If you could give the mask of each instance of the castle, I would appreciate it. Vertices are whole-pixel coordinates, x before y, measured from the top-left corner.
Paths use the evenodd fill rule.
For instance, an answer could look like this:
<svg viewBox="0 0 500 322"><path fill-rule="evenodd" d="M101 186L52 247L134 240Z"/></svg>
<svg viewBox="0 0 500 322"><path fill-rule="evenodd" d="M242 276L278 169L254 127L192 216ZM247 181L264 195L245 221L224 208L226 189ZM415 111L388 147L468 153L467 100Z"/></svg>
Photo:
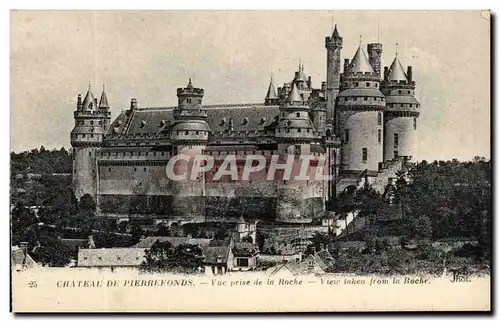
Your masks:
<svg viewBox="0 0 500 322"><path fill-rule="evenodd" d="M366 181L381 192L393 181L397 171L404 168L414 154L420 105L416 98L411 65L405 71L396 54L391 66L381 71L382 43L367 44L367 55L361 44L350 61L345 58L341 69L341 55L343 40L335 26L332 36L324 38L327 55L327 80L321 83L321 88L313 88L311 77L307 77L301 64L295 74L293 80L276 89L272 77L263 103L253 104L203 105L204 89L196 88L190 79L186 87L177 89L178 105L171 108L140 108L136 99L131 98L130 107L111 122L110 106L104 89L98 102L89 88L84 98L79 93L74 114L75 126L71 133L71 142L73 149L73 183L76 197L89 194L95 198L99 212L108 216L151 218L157 222L179 220L195 222L232 220L236 222L240 216L267 222L306 223L320 218L324 213L326 205L348 186L357 186ZM329 181L259 180L260 172L254 173L250 181L222 179L213 181L213 170L194 180L173 181L167 178L165 167L172 157L179 154L196 155L203 154L212 156L216 161L215 169L226 155L234 155L241 167L241 159L248 155L263 155L267 160L277 155L309 155L312 170L317 167L319 158L327 158L326 171L334 177Z"/></svg>

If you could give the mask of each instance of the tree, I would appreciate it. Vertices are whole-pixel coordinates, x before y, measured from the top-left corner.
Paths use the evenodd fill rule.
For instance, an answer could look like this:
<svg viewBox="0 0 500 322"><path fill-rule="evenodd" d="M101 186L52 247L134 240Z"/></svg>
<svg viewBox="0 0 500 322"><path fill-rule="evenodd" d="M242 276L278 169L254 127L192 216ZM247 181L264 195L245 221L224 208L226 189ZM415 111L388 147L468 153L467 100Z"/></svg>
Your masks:
<svg viewBox="0 0 500 322"><path fill-rule="evenodd" d="M20 201L15 207L12 212L11 221L12 219L12 233L15 235L23 235L28 227L39 222L38 218L35 215L30 209L25 207Z"/></svg>
<svg viewBox="0 0 500 322"><path fill-rule="evenodd" d="M203 264L203 253L201 248L197 245L185 244L181 244L174 248L170 242L161 242L157 241L150 249L145 251L145 258L143 262L140 266L140 270L151 272L165 272L172 271L186 273L196 273Z"/></svg>
<svg viewBox="0 0 500 322"><path fill-rule="evenodd" d="M168 226L164 225L161 225L157 231L156 230L155 236L171 236L171 232Z"/></svg>
<svg viewBox="0 0 500 322"><path fill-rule="evenodd" d="M423 216L418 216L410 219L411 227L410 234L409 238L410 237L418 239L431 239L432 235L432 223L428 216L425 216L421 215Z"/></svg>
<svg viewBox="0 0 500 322"><path fill-rule="evenodd" d="M154 243L150 249L145 251L145 255L144 260L140 265L140 269L145 271L152 272L165 272L170 270L173 268L171 259L174 255L174 248L170 242L158 242Z"/></svg>
<svg viewBox="0 0 500 322"><path fill-rule="evenodd" d="M53 237L46 237L39 248L37 248L36 255L37 261L48 265L52 267L63 267L67 265L76 255L70 248L59 241Z"/></svg>
<svg viewBox="0 0 500 322"><path fill-rule="evenodd" d="M96 204L93 197L89 194L84 194L80 199L78 205L78 209L79 211L88 212L95 212L96 210Z"/></svg>
<svg viewBox="0 0 500 322"><path fill-rule="evenodd" d="M322 249L327 249L329 244L330 239L327 233L318 232L314 232L310 239L313 250L318 251Z"/></svg>
<svg viewBox="0 0 500 322"><path fill-rule="evenodd" d="M174 262L173 267L182 272L187 273L196 273L203 264L203 252L201 248L197 245L185 244L181 244L176 247L174 252L174 256L171 260Z"/></svg>

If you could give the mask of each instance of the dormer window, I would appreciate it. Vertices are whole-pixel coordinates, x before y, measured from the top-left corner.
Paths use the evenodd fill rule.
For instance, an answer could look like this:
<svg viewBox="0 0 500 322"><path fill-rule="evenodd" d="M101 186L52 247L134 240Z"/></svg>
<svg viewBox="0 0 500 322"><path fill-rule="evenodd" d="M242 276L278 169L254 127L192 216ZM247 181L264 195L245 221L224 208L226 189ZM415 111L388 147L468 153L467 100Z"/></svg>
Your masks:
<svg viewBox="0 0 500 322"><path fill-rule="evenodd" d="M187 103L190 104L191 104L191 98L187 98Z"/></svg>

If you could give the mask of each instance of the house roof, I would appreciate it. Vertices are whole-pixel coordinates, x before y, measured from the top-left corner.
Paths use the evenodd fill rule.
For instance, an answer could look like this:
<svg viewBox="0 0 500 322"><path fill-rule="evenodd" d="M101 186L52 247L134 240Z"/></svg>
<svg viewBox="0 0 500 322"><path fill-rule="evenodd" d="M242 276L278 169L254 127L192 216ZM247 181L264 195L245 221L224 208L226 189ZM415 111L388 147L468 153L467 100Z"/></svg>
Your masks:
<svg viewBox="0 0 500 322"><path fill-rule="evenodd" d="M332 256L329 252L328 250L324 249L317 252L316 252L314 256L317 263L320 267L324 270L330 266L334 263L334 260Z"/></svg>
<svg viewBox="0 0 500 322"><path fill-rule="evenodd" d="M219 264L223 263L223 264L227 263L229 255L230 248L226 246L203 246L205 247L201 247L205 258L204 262L208 264Z"/></svg>
<svg viewBox="0 0 500 322"><path fill-rule="evenodd" d="M80 249L78 252L78 266L85 267L112 267L135 266L139 266L143 261L146 248L103 248L101 249Z"/></svg>
<svg viewBox="0 0 500 322"><path fill-rule="evenodd" d="M179 245L184 244L188 244L202 246L209 246L211 239L196 238L184 237L167 237L154 236L150 237L147 237L139 242L139 243L131 247L138 248L151 248L153 244L157 242L157 241L162 242L167 242L167 241L171 243L173 247L177 247Z"/></svg>
<svg viewBox="0 0 500 322"><path fill-rule="evenodd" d="M256 254L259 250L257 246L249 242L235 242L233 248L233 253L238 256L252 256Z"/></svg>

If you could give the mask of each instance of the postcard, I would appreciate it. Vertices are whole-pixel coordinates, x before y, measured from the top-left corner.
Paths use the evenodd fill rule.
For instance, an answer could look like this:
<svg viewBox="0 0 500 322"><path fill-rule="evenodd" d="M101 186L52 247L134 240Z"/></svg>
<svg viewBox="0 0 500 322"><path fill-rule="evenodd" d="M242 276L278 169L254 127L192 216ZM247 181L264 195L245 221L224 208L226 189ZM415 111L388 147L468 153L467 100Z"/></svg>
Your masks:
<svg viewBox="0 0 500 322"><path fill-rule="evenodd" d="M211 11L32 11L12 10L10 16L11 148L10 152L11 296L12 312L320 312L491 311L491 276L492 236L490 124L490 11L340 11L336 10L270 11L215 10Z"/></svg>

